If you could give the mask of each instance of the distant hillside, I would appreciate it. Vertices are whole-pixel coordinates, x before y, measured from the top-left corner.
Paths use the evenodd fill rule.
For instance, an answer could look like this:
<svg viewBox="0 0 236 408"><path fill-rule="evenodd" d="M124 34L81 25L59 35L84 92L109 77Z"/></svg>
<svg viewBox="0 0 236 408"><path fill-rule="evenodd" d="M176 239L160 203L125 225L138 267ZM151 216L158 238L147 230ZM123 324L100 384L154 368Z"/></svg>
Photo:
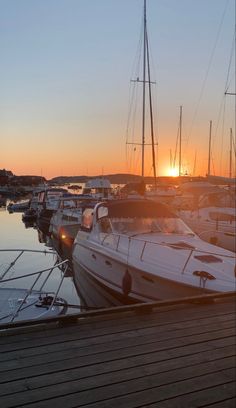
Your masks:
<svg viewBox="0 0 236 408"><path fill-rule="evenodd" d="M54 177L53 179L49 180L51 183L56 183L60 184L67 183L84 183L88 181L89 180L96 178L104 178L109 180L111 184L126 184L130 182L138 182L141 180L141 176L134 175L128 174L114 174L110 175L108 174L109 175L105 175L89 176L91 177L85 176L64 176Z"/></svg>
<svg viewBox="0 0 236 408"><path fill-rule="evenodd" d="M63 184L70 183L85 183L89 180L96 178L104 178L109 180L111 184L124 184L140 182L142 179L142 177L138 175L121 173L117 174L112 174L92 176L89 177L84 175L80 176L58 176L48 181L51 183ZM202 177L191 177L187 176L175 177L162 176L157 178L157 183L170 183L177 184L188 181L193 180L197 181L205 179ZM154 177L145 177L144 179L146 184L154 184Z"/></svg>

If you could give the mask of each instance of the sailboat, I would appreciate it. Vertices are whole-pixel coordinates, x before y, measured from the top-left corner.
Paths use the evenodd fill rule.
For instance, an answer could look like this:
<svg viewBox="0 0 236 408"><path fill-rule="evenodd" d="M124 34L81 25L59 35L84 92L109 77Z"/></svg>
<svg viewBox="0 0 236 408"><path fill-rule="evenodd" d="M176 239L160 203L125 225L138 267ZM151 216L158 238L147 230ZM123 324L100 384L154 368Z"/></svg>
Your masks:
<svg viewBox="0 0 236 408"><path fill-rule="evenodd" d="M218 245L231 251L236 252L236 225L235 202L235 193L229 189L219 187L215 186L215 191L211 191L209 187L204 193L196 195L194 203L187 209L182 208L179 212L179 215L184 222L197 234L203 239L215 245ZM212 121L210 121L209 136L208 161L207 176L210 176L211 172L211 150L212 128Z"/></svg>
<svg viewBox="0 0 236 408"><path fill-rule="evenodd" d="M75 283L79 286L79 277L82 269L89 280L104 289L112 296L126 303L133 302L147 302L161 299L172 298L215 292L234 291L236 280L234 265L235 261L234 253L207 243L194 234L177 215L171 212L165 204L142 198L132 198L98 203L94 208L86 208L82 214L81 225L74 242L72 256L73 262ZM146 1L144 0L144 45L148 47L146 17ZM146 82L150 88L150 77L147 82L144 67L143 83L143 102L145 102L145 94ZM142 145L142 154L144 157L144 146L145 136L143 132ZM144 66L148 52L144 50ZM145 115L143 117L142 129L144 132ZM142 177L144 174L144 161L142 161Z"/></svg>
<svg viewBox="0 0 236 408"><path fill-rule="evenodd" d="M141 85L142 87L142 94L141 117L141 141L127 141L126 144L135 146L135 152L137 146L141 146L141 175L143 181L144 179L145 171L145 167L146 147L151 146L152 162L152 167L154 180L156 185L156 159L155 148L157 144L155 142L154 127L153 106L152 85L156 83L151 79L151 75L149 43L147 25L146 0L144 0L143 15L143 31L142 36L143 40L142 49L142 72L138 75L136 79L132 79L130 83ZM147 113L149 114L150 120L150 135L151 143L147 143ZM133 108L136 112L137 107Z"/></svg>

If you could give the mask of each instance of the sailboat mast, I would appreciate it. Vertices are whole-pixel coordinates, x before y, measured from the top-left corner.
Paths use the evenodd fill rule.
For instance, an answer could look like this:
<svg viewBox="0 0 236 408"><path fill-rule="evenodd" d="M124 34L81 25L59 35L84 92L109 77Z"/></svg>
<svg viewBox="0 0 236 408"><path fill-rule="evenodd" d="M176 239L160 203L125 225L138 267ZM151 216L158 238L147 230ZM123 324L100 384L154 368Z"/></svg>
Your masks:
<svg viewBox="0 0 236 408"><path fill-rule="evenodd" d="M230 150L229 165L229 177L232 178L232 155L233 139L232 128L230 128Z"/></svg>
<svg viewBox="0 0 236 408"><path fill-rule="evenodd" d="M146 0L144 0L144 23L143 42L143 97L142 116L142 177L144 177L144 157L145 151L144 153L145 143L145 109L146 89Z"/></svg>
<svg viewBox="0 0 236 408"><path fill-rule="evenodd" d="M180 122L179 127L180 131L179 136L180 134L179 149L179 176L181 176L182 160L182 106L180 106Z"/></svg>
<svg viewBox="0 0 236 408"><path fill-rule="evenodd" d="M212 129L212 120L210 120L209 138L209 142L208 157L208 169L207 174L209 177L211 170L211 145Z"/></svg>
<svg viewBox="0 0 236 408"><path fill-rule="evenodd" d="M151 82L150 64L149 53L149 49L148 36L146 31L146 46L147 58L148 72L148 76L149 96L149 101L150 115L151 131L151 135L152 155L152 161L153 167L154 183L156 187L156 168L155 149L154 133L153 118L153 110L152 101Z"/></svg>

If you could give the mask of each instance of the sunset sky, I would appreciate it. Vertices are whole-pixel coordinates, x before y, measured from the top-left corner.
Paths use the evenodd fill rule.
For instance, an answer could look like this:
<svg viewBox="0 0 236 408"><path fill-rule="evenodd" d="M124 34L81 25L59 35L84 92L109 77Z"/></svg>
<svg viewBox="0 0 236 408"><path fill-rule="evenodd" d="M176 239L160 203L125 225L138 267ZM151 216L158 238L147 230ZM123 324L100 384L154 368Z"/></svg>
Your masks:
<svg viewBox="0 0 236 408"><path fill-rule="evenodd" d="M141 175L139 147L133 147L132 158L127 152L126 140L131 140L127 130L130 107L131 79L136 77L135 64L142 25L143 0L0 0L0 47L1 53L0 76L0 169L5 168L17 175L41 175L49 179L55 176L92 175L129 172ZM151 56L152 80L156 82L152 89L154 104L156 141L158 141L157 162L157 175L167 175L170 167L170 152L174 157L178 126L180 105L183 106L182 154L183 172L196 175L205 175L207 170L209 123L212 119L212 174L229 176L229 136L231 127L235 138L235 96L224 96L224 91L235 92L235 0L147 0L147 17ZM151 175L151 162L147 147L145 174ZM136 124L135 141L141 142L140 126ZM150 143L148 134L145 139Z"/></svg>

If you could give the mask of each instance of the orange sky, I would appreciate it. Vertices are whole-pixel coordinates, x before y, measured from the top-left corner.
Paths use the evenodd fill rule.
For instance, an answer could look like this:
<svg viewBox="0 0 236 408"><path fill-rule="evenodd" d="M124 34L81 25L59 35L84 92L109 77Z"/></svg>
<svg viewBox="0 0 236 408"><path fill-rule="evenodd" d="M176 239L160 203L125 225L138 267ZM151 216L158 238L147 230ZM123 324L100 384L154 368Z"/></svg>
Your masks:
<svg viewBox="0 0 236 408"><path fill-rule="evenodd" d="M0 18L1 28L0 46L2 50L0 72L1 101L0 114L0 136L1 140L0 167L10 170L17 175L27 174L42 175L48 179L57 176L89 175L123 173L141 174L140 155L137 148L131 163L126 154L127 120L130 107L130 79L137 77L134 60L141 28L143 0L130 0L124 3L117 0L83 1L72 2L69 8L67 0L41 2L13 0L2 5ZM226 88L230 91L235 90L235 80L232 67L235 61L232 45L234 25L234 1L210 0L199 1L179 0L148 0L147 5L147 15L151 53L153 89L154 117L154 129L158 142L157 175L167 175L170 167L170 149L174 157L179 119L179 106L183 105L182 151L182 172L197 175L205 175L207 171L208 153L209 121L213 120L212 137L212 174L229 176L229 133L231 127L235 138L235 98L224 95ZM152 175L151 159L147 153L145 172L147 176ZM133 140L141 142L141 125L137 126ZM150 138L146 134L146 142L150 144Z"/></svg>

